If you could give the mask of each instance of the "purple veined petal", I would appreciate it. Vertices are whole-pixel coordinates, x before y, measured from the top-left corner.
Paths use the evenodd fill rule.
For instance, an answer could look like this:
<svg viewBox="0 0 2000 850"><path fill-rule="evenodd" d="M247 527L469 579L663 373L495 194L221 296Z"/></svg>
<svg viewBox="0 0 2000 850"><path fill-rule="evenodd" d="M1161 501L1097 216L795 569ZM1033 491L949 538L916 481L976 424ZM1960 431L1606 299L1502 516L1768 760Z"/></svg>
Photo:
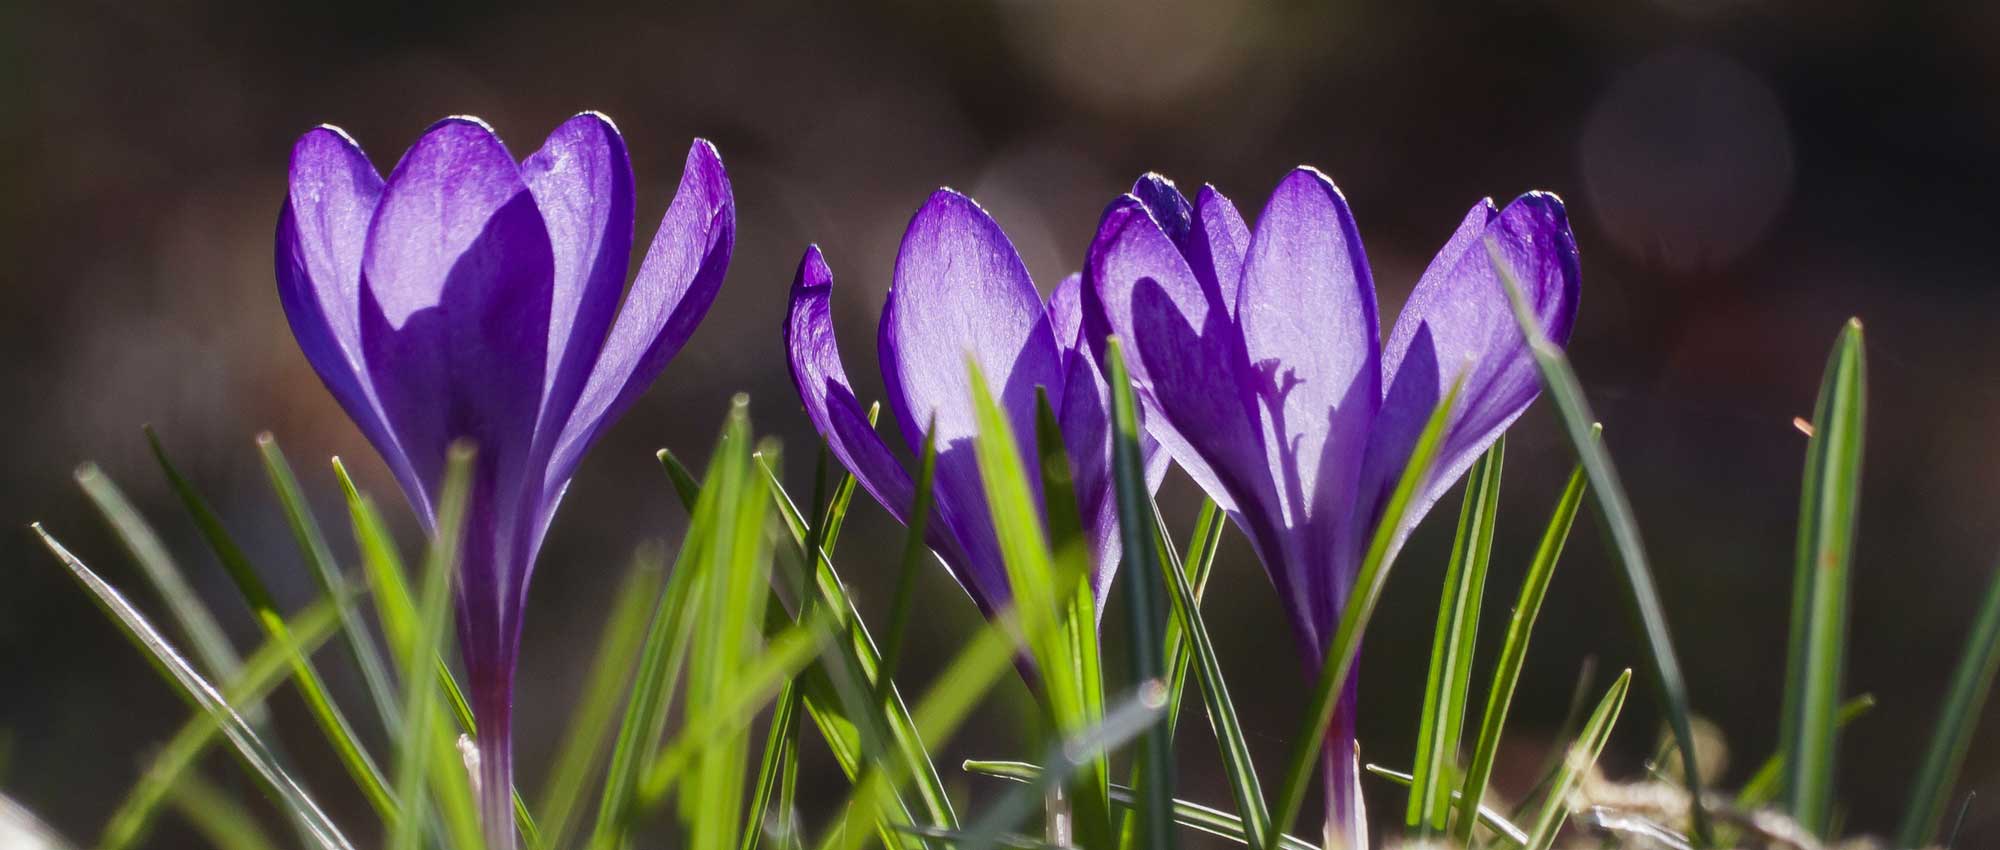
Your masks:
<svg viewBox="0 0 2000 850"><path fill-rule="evenodd" d="M962 580L985 605L1008 599L1006 580L972 444L978 430L966 359L978 361L994 397L1010 417L1024 459L1033 457L1036 388L1046 388L1053 399L1061 396L1064 374L1049 315L1019 256L999 225L969 197L942 188L914 215L903 239L878 333L879 354L889 402L911 451L921 451L926 423L935 428L937 455L935 498L953 513L954 533L964 544L968 560ZM1036 468L1025 464L1032 479Z"/></svg>
<svg viewBox="0 0 2000 850"><path fill-rule="evenodd" d="M1229 199L1211 186L1205 185L1196 197L1193 213L1194 226L1182 247L1198 277L1202 277L1204 286L1212 286L1231 318L1236 318L1244 258L1250 243L1250 231L1239 211Z"/></svg>
<svg viewBox="0 0 2000 850"><path fill-rule="evenodd" d="M1317 529L1313 550L1325 552L1336 543L1338 521L1328 521L1346 513L1354 491L1371 422L1380 403L1379 331L1372 280L1358 232L1343 196L1326 176L1306 166L1291 172L1274 191L1258 221L1245 258L1237 312L1262 400L1262 425L1291 527L1311 522Z"/></svg>
<svg viewBox="0 0 2000 850"><path fill-rule="evenodd" d="M547 500L558 496L589 445L638 398L685 343L713 301L723 279L733 250L736 220L732 188L719 154L709 142L697 139L691 147L677 193L669 207L568 420L554 444L544 485Z"/></svg>
<svg viewBox="0 0 2000 850"><path fill-rule="evenodd" d="M438 486L450 444L464 438L477 446L459 595L459 620L463 649L481 709L481 740L497 734L488 756L506 759L505 703L511 700L512 653L518 629L517 601L531 555L524 507L538 495L539 471L529 465L542 396L554 262L546 227L512 155L483 123L463 118L440 121L411 148L392 174L370 224L361 288L361 337L368 369L389 425L427 491Z"/></svg>
<svg viewBox="0 0 2000 850"><path fill-rule="evenodd" d="M1061 281L1051 293L1045 305L1053 335L1064 363L1066 375L1070 352L1081 345L1084 319L1081 297L1081 273L1072 273Z"/></svg>
<svg viewBox="0 0 2000 850"><path fill-rule="evenodd" d="M359 319L361 265L368 227L385 183L359 146L340 129L323 125L304 134L293 148L287 196L276 235L276 273L281 304L302 351L323 382L383 458L419 514L428 518L431 508L401 448L391 434L365 374Z"/></svg>
<svg viewBox="0 0 2000 850"><path fill-rule="evenodd" d="M1195 215L1194 209L1173 181L1155 172L1148 172L1136 180L1129 195L1139 201L1170 240L1184 249L1191 233L1194 229Z"/></svg>
<svg viewBox="0 0 2000 850"><path fill-rule="evenodd" d="M875 429L853 391L838 350L831 314L833 276L818 247L811 245L803 258L793 285L784 335L792 379L809 417L837 460L856 476L856 480L899 522L907 525L914 500L914 482ZM984 610L995 610L984 586L958 575L971 560L957 534L963 526L953 506L940 502L934 486L933 514L926 525L926 542L952 570L957 580Z"/></svg>
<svg viewBox="0 0 2000 850"><path fill-rule="evenodd" d="M623 291L632 248L635 211L634 180L625 143L614 124L599 112L584 112L570 119L551 133L543 147L521 164L522 175L548 228L554 257L555 277L550 315L544 407L537 437L547 445L557 438L596 364Z"/></svg>
<svg viewBox="0 0 2000 850"><path fill-rule="evenodd" d="M1277 497L1275 474L1257 426L1253 378L1238 328L1210 292L1202 286L1177 249L1136 199L1126 198L1106 213L1086 263L1085 309L1093 318L1124 338L1128 368L1147 415L1147 428L1169 455L1243 528L1287 602L1305 599L1289 590L1304 586L1304 559L1290 555L1298 543Z"/></svg>
<svg viewBox="0 0 2000 850"><path fill-rule="evenodd" d="M1491 237L1518 274L1526 296L1553 341L1567 343L1580 296L1580 273L1576 248L1560 198L1548 193L1529 193L1496 214L1489 200L1476 205L1433 261L1410 296L1385 348L1383 365L1390 384L1370 449L1372 473L1365 493L1378 509L1430 412L1454 379L1463 374L1461 398L1449 419L1437 471L1413 507L1412 517L1419 517L1449 488L1526 408L1540 391L1539 376L1483 241Z"/></svg>

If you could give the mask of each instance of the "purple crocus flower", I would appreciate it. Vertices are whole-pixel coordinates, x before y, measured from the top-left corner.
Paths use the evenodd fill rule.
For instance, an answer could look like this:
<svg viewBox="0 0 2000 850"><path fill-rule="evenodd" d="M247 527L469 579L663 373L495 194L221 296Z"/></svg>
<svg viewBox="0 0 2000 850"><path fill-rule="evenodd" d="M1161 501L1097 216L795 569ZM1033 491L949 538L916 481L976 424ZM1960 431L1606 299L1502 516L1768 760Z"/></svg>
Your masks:
<svg viewBox="0 0 2000 850"><path fill-rule="evenodd" d="M526 589L543 536L584 451L656 378L708 309L725 274L736 225L730 185L715 148L697 139L688 154L679 189L620 308L634 237L635 187L624 141L607 117L584 112L557 128L538 152L519 162L487 125L475 118L450 117L431 126L384 181L358 145L338 128L319 127L301 136L292 153L289 190L275 238L279 294L298 343L328 388L382 455L427 529L431 530L448 447L458 439L478 448L458 592L458 628L478 725L482 808L491 845L512 847L510 730L513 678Z"/></svg>
<svg viewBox="0 0 2000 850"><path fill-rule="evenodd" d="M1166 179L1150 174L1106 211L1086 261L1085 313L1092 341L1114 332L1127 340L1129 364L1150 432L1244 531L1278 590L1315 676L1351 589L1362 553L1428 416L1456 379L1465 381L1448 420L1439 459L1396 534L1395 545L1540 392L1536 370L1484 244L1491 239L1519 273L1527 297L1553 340L1567 341L1579 297L1578 259L1561 201L1548 193L1527 194L1500 211L1487 199L1475 205L1419 279L1385 345L1380 342L1375 290L1358 233L1341 192L1322 173L1302 166L1277 186L1252 232L1228 199L1206 186L1191 205ZM1330 846L1366 847L1365 820L1354 767L1355 682L1350 676L1323 748Z"/></svg>
<svg viewBox="0 0 2000 850"><path fill-rule="evenodd" d="M1108 391L1091 350L1081 342L1080 278L1071 274L1044 302L1011 242L994 220L972 199L942 188L916 213L904 235L879 327L878 346L887 402L913 455L923 451L926 428L935 428L936 459L932 513L925 524L926 541L985 615L991 616L1012 597L972 446L977 428L967 357L977 362L1014 430L1024 459L1035 458L1036 389L1045 390L1060 424L1094 564L1092 581L1100 609L1120 557L1112 482ZM907 524L914 506L914 478L871 425L851 386L836 346L831 312L832 274L816 245L807 250L794 281L785 332L793 380L810 418L834 455L897 520ZM1164 474L1164 457L1149 450L1148 481L1155 488Z"/></svg>

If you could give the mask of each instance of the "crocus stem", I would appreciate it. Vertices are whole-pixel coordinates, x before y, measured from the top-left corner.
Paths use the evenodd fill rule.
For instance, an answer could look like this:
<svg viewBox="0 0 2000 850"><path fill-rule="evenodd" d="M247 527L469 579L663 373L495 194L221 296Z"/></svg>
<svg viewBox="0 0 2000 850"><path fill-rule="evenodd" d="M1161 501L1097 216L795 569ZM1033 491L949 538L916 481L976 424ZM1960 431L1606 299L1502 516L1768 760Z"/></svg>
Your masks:
<svg viewBox="0 0 2000 850"><path fill-rule="evenodd" d="M1325 743L1321 750L1323 781L1326 794L1326 818L1324 836L1326 850L1368 850L1368 835L1365 807L1360 786L1355 721L1358 700L1354 682L1350 676L1327 730Z"/></svg>
<svg viewBox="0 0 2000 850"><path fill-rule="evenodd" d="M516 836L513 818L511 743L511 680L504 687L484 688L480 702L475 708L478 756L478 797L481 821L486 840L486 850L516 850Z"/></svg>

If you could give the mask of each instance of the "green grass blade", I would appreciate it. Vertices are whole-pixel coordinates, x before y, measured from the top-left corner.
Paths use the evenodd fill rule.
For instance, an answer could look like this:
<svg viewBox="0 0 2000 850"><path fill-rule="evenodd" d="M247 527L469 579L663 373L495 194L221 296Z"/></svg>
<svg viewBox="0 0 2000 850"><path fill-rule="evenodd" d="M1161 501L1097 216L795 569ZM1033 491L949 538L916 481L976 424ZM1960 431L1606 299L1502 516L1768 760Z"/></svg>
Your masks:
<svg viewBox="0 0 2000 850"><path fill-rule="evenodd" d="M1062 636L1066 645L1071 676L1083 710L1078 720L1088 727L1101 726L1107 718L1097 626L1099 618L1091 576L1090 545L1084 529L1071 466L1056 414L1043 388L1037 388L1036 434L1044 508L1057 576L1070 577L1067 591L1063 591ZM1109 769L1108 753L1101 752L1076 767L1065 801L1074 811L1074 835L1063 835L1063 844L1078 843L1088 846L1111 846L1113 823L1108 799Z"/></svg>
<svg viewBox="0 0 2000 850"><path fill-rule="evenodd" d="M176 784L193 768L222 730L214 714L198 710L149 761L145 770L107 822L97 844L98 850L125 850L143 839L152 819ZM247 717L251 708L261 707L269 693L285 680L291 672L291 655L296 652L312 652L333 635L338 620L333 599L322 599L303 610L289 622L290 643L268 642L244 661L237 676L223 688L224 702Z"/></svg>
<svg viewBox="0 0 2000 850"><path fill-rule="evenodd" d="M1928 845L1935 836L1950 801L1974 733L2000 665L2000 567L1996 570L1954 673L1923 762L1914 779L1910 801L1898 831L1898 846L1913 847Z"/></svg>
<svg viewBox="0 0 2000 850"><path fill-rule="evenodd" d="M767 728L767 733L739 845L739 850L758 850L766 831L775 832L782 842L791 819L783 788L786 778L796 773L796 749L800 697L795 679L785 683L775 703L776 707Z"/></svg>
<svg viewBox="0 0 2000 850"><path fill-rule="evenodd" d="M1509 847L1524 847L1529 837L1527 833L1507 820L1506 816L1483 805L1475 805L1475 821L1498 835ZM1364 769L1370 773L1407 788L1414 786L1414 777L1410 774L1399 772L1372 763L1364 765ZM1461 791L1447 788L1451 800L1463 807L1465 799ZM1472 847L1471 843L1457 843L1447 846Z"/></svg>
<svg viewBox="0 0 2000 850"><path fill-rule="evenodd" d="M1522 293L1515 271L1489 238L1487 246L1489 258L1500 277L1541 375L1587 474L1603 526L1610 537L1648 647L1651 670L1670 725L1677 741L1691 801L1691 814L1699 844L1711 844L1714 835L1705 809L1693 739L1690 704L1686 684L1635 517L1608 451L1594 435L1595 418L1563 350L1548 339Z"/></svg>
<svg viewBox="0 0 2000 850"><path fill-rule="evenodd" d="M1622 706L1629 687L1631 672L1628 668L1618 677L1592 714L1581 735L1571 748L1562 768L1531 828L1527 850L1549 850L1569 813L1569 796L1584 776L1594 765L1608 738Z"/></svg>
<svg viewBox="0 0 2000 850"><path fill-rule="evenodd" d="M1044 795L1071 782L1071 777L1101 762L1104 754L1156 727L1164 712L1164 687L1140 688L1138 693L1110 709L1093 725L1052 744L1046 763L1054 768L1044 768L1035 780L1007 795L990 807L985 815L967 831L969 837L958 845L967 850L988 850L1000 836L1013 830L1034 812ZM1106 789L1108 807L1108 783Z"/></svg>
<svg viewBox="0 0 2000 850"><path fill-rule="evenodd" d="M1448 792L1457 763L1480 612L1497 513L1505 443L1504 434L1472 467L1447 570L1434 637L1405 822L1426 837L1445 827L1450 807Z"/></svg>
<svg viewBox="0 0 2000 850"><path fill-rule="evenodd" d="M1250 751L1219 663L1199 608L1199 601L1187 576L1177 565L1168 564L1164 570L1175 624L1180 625L1180 634L1188 639L1211 727L1218 744L1226 776L1251 847L1264 847L1270 827L1269 815Z"/></svg>
<svg viewBox="0 0 2000 850"><path fill-rule="evenodd" d="M148 428L146 434L156 459L175 492L268 636L275 639L284 637L284 619L262 579L208 503L171 462L156 434ZM349 774L385 823L392 823L400 816L382 773L359 740L352 727L332 699L310 660L302 655L293 660L297 666L293 679L323 734Z"/></svg>
<svg viewBox="0 0 2000 850"><path fill-rule="evenodd" d="M665 571L658 552L649 547L640 551L614 598L613 607L601 633L579 701L572 713L537 812L546 847L567 848L577 825L577 807L592 776L603 767L607 749L606 742L647 631L648 616L661 593Z"/></svg>
<svg viewBox="0 0 2000 850"><path fill-rule="evenodd" d="M1781 725L1781 750L1785 755L1785 795L1789 814L1815 836L1828 839L1836 751L1835 719L1841 695L1851 579L1850 567L1860 492L1865 420L1866 384L1862 330L1858 320L1849 320L1831 352L1815 408L1802 489L1786 687Z"/></svg>
<svg viewBox="0 0 2000 850"><path fill-rule="evenodd" d="M472 452L464 445L455 445L450 452L438 509L437 534L428 557L420 591L416 632L399 647L402 679L412 685L405 690L400 716L405 720L396 738L395 789L398 810L409 814L391 826L387 846L392 850L420 850L425 834L424 804L426 782L433 772L431 759L437 752L441 730L432 723L443 718L432 667L446 641L446 627L451 611L451 591L458 566L471 478ZM511 824L504 827L511 838ZM442 805L447 814L454 808ZM461 831L468 825L460 821Z"/></svg>
<svg viewBox="0 0 2000 850"><path fill-rule="evenodd" d="M699 481L688 468L671 450L662 448L656 454L685 510L692 514L696 506L701 488Z"/></svg>
<svg viewBox="0 0 2000 850"><path fill-rule="evenodd" d="M1195 523L1184 560L1161 538L1166 560L1170 565L1183 571L1197 609L1204 595L1222 533L1228 526L1227 516L1212 500L1204 499ZM1166 639L1167 653L1166 664L1169 676L1167 717L1164 722L1170 731L1177 727L1178 717L1193 657L1192 640L1176 618L1168 623ZM1163 530L1165 525L1156 512L1156 525Z"/></svg>
<svg viewBox="0 0 2000 850"><path fill-rule="evenodd" d="M253 814L198 773L189 772L171 789L171 805L214 850L277 850L277 845L266 835Z"/></svg>
<svg viewBox="0 0 2000 850"><path fill-rule="evenodd" d="M324 594L335 599L345 597L346 580L296 477L289 463L271 434L261 433L256 440L269 480L281 504L302 556ZM357 614L343 607L342 633L376 709L384 730L393 738L397 733L401 719L397 712L397 695L388 671L387 662Z"/></svg>
<svg viewBox="0 0 2000 850"><path fill-rule="evenodd" d="M1127 601L1127 637L1132 675L1145 687L1166 687L1165 646L1166 597L1151 508L1151 496L1145 481L1139 442L1138 408L1122 353L1122 342L1114 337L1107 342L1105 364L1111 399L1113 475L1127 579L1122 583ZM1135 757L1135 781L1142 796L1135 821L1135 846L1149 850L1172 850L1178 838L1171 826L1173 790L1172 730L1161 723L1146 731ZM1189 623L1197 622L1190 608ZM1239 776L1234 784L1243 785Z"/></svg>
<svg viewBox="0 0 2000 850"><path fill-rule="evenodd" d="M936 454L933 420L932 428L927 430L906 531L897 580L892 600L890 619L881 652L881 663L878 675L878 691L885 693L899 665L902 648L913 603L917 572L931 553L924 540L934 497ZM852 483L851 474L846 481Z"/></svg>
<svg viewBox="0 0 2000 850"><path fill-rule="evenodd" d="M1774 801L1782 790L1783 772L1783 752L1778 752L1768 757L1738 791L1735 801L1736 808L1748 811L1763 807ZM1835 722L1837 729L1844 729L1848 724L1872 711L1876 704L1876 698L1871 694L1864 693L1848 700L1840 706Z"/></svg>
<svg viewBox="0 0 2000 850"><path fill-rule="evenodd" d="M655 760L636 795L635 808L648 809L676 789L692 789L682 791L684 801L701 801L701 787L689 782L689 770L700 770L701 761L747 729L760 711L780 696L796 674L814 659L830 634L824 621L793 625L772 638L766 651L739 667L729 683L709 701L688 707L688 716L680 731ZM696 694L690 690L690 701L694 702ZM708 778L697 774L698 782Z"/></svg>
<svg viewBox="0 0 2000 850"><path fill-rule="evenodd" d="M1508 712L1520 677L1535 622L1581 502L1586 484L1584 472L1580 467L1573 471L1545 530L1523 582L1510 619L1490 687L1472 757L1459 792L1459 811L1451 833L1454 843L1470 847L1474 810L1484 798L1495 764Z"/></svg>
<svg viewBox="0 0 2000 850"><path fill-rule="evenodd" d="M1446 422L1462 386L1462 379L1456 379L1430 416L1387 503L1359 567L1355 584L1326 653L1306 714L1306 721L1294 741L1273 823L1279 831L1296 820L1312 777L1313 763L1318 759L1337 699L1353 669L1359 645L1394 562L1393 545L1418 488L1429 479L1441 445Z"/></svg>
<svg viewBox="0 0 2000 850"><path fill-rule="evenodd" d="M50 550L162 673L169 677L186 699L217 718L225 735L288 809L308 827L313 838L326 850L353 850L352 846L306 792L277 762L269 749L215 687L203 678L169 641L113 587L101 579L38 524L31 526ZM282 632L283 644L296 653L303 651L286 630Z"/></svg>
<svg viewBox="0 0 2000 850"><path fill-rule="evenodd" d="M1241 817L1194 802L1177 798L1172 801L1174 821L1177 825L1228 840L1237 844L1248 846ZM962 768L971 773L1025 783L1036 781L1041 773L1042 767L1028 762L967 760ZM1137 803L1132 787L1112 783L1109 795L1114 806L1129 810ZM1282 834L1277 837L1279 850L1320 850L1309 842L1288 834Z"/></svg>
<svg viewBox="0 0 2000 850"><path fill-rule="evenodd" d="M220 680L236 678L243 662L206 604L192 588L178 564L153 529L109 477L93 464L87 463L76 468L74 479L102 516L164 602L202 668ZM261 710L245 714L254 722L258 722Z"/></svg>

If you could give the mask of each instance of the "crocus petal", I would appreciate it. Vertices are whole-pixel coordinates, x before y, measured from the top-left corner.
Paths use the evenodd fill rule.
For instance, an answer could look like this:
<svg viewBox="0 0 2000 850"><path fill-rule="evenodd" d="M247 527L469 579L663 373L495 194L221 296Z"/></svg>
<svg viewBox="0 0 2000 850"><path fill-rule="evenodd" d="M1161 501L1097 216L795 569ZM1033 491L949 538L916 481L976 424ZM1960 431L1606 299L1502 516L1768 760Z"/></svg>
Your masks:
<svg viewBox="0 0 2000 850"><path fill-rule="evenodd" d="M966 360L973 357L990 383L989 391L1010 417L1024 460L1034 456L1035 400L1038 386L1060 398L1064 379L1054 333L1042 301L1014 247L996 222L971 199L948 189L936 191L913 218L904 236L877 338L889 402L912 452L921 450L925 427L934 427L937 455L935 498L954 512L954 535L965 542L969 561L961 579L984 605L1008 598L1004 567L999 556L973 446L978 429Z"/></svg>
<svg viewBox="0 0 2000 850"><path fill-rule="evenodd" d="M1307 515L1332 516L1345 509L1356 481L1369 424L1380 401L1379 337L1373 284L1357 229L1343 197L1325 174L1303 166L1289 174L1274 191L1255 227L1245 261L1238 313L1250 359L1259 376L1265 427L1273 469L1281 470L1287 525L1298 526Z"/></svg>
<svg viewBox="0 0 2000 850"><path fill-rule="evenodd" d="M383 190L383 180L357 144L337 127L318 127L302 136L293 149L288 192L276 236L276 270L281 304L302 351L322 381L378 451L420 511L428 513L428 504L402 450L393 438L365 375L359 316L361 268L368 227Z"/></svg>
<svg viewBox="0 0 2000 850"><path fill-rule="evenodd" d="M1514 269L1545 330L1557 344L1567 343L1578 303L1580 280L1577 252L1561 201L1552 194L1531 192L1495 215L1490 200L1476 205L1426 271L1409 298L1384 351L1384 368L1390 387L1371 442L1371 484L1363 493L1379 504L1399 473L1429 413L1453 381L1462 377L1461 397L1450 417L1435 473L1410 514L1418 518L1532 402L1540 388L1537 371L1484 243L1490 237Z"/></svg>
<svg viewBox="0 0 2000 850"><path fill-rule="evenodd" d="M1149 172L1136 180L1129 194L1140 202L1166 235L1177 245L1185 245L1194 226L1194 209L1172 181L1163 175Z"/></svg>
<svg viewBox="0 0 2000 850"><path fill-rule="evenodd" d="M1205 185L1197 196L1193 212L1195 225L1181 247L1196 275L1203 278L1204 286L1212 286L1230 316L1236 317L1244 257L1248 249L1251 234L1243 218L1233 203L1213 187Z"/></svg>
<svg viewBox="0 0 2000 850"><path fill-rule="evenodd" d="M542 395L554 260L545 225L512 156L486 126L468 118L442 120L412 147L392 174L371 222L361 285L362 343L369 372L389 424L427 492L437 488L450 443L469 439L478 450L462 554L466 568L459 588L461 637L482 726L481 738L499 734L493 758L504 758L506 704L511 701L512 660L518 625L518 585L525 583L531 552L520 517L540 474L528 467Z"/></svg>
<svg viewBox="0 0 2000 850"><path fill-rule="evenodd" d="M555 275L549 327L544 409L538 437L551 443L559 434L598 359L623 290L631 253L635 210L633 176L624 140L610 120L600 113L588 112L575 116L552 132L542 148L522 163L522 175L546 223L554 253Z"/></svg>
<svg viewBox="0 0 2000 850"><path fill-rule="evenodd" d="M599 356L552 451L545 485L545 499L557 499L583 454L600 433L638 398L682 347L712 303L724 276L733 248L736 221L732 189L717 150L705 140L696 140L689 151L677 193L666 213Z"/></svg>
<svg viewBox="0 0 2000 850"><path fill-rule="evenodd" d="M856 476L857 482L901 523L908 523L914 496L914 483L869 422L866 412L854 394L839 353L831 313L833 276L817 245L810 247L800 263L791 292L785 337L792 379L808 415L835 457Z"/></svg>

